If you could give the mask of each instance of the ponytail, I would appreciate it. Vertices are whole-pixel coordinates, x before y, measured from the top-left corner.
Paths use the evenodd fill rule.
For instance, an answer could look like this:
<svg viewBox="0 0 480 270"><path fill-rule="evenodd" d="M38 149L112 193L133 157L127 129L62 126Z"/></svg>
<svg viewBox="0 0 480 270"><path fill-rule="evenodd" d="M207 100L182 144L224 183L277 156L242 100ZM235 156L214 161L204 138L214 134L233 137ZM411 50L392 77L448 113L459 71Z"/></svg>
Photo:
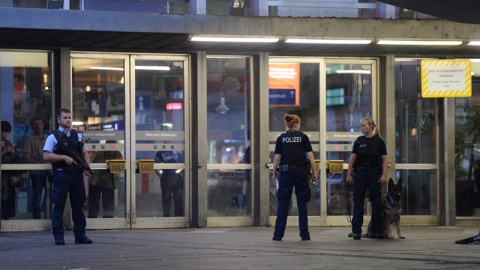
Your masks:
<svg viewBox="0 0 480 270"><path fill-rule="evenodd" d="M361 119L360 124L365 123L365 121L370 128L371 128L374 135L379 135L377 136L381 137L380 131L377 125L376 125L374 120L370 117L366 117L366 118Z"/></svg>

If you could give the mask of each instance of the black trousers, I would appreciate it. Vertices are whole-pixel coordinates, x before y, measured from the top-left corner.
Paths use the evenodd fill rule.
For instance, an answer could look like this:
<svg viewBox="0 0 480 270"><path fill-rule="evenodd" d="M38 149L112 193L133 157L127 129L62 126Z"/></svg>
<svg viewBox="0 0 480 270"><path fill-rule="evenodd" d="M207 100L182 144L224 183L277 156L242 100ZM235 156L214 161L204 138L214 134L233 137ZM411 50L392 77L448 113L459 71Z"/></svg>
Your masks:
<svg viewBox="0 0 480 270"><path fill-rule="evenodd" d="M381 176L381 173L377 171L359 170L355 170L354 181L353 201L354 205L353 209L352 226L352 232L356 234L361 234L362 230L364 210L365 197L367 189L369 191L372 208L372 233L382 234L382 228L381 199L381 184L378 182Z"/></svg>

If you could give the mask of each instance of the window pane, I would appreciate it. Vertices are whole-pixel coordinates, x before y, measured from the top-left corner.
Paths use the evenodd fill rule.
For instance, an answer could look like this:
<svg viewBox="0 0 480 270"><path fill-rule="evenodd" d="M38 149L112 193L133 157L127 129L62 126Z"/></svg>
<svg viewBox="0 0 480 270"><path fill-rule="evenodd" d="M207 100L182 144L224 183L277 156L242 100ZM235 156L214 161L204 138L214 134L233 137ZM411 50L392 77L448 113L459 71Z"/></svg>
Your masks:
<svg viewBox="0 0 480 270"><path fill-rule="evenodd" d="M45 213L46 172L41 170L35 171L20 171L3 169L9 164L24 163L43 163L42 156L44 142L46 137L55 127L51 117L52 87L52 80L51 53L37 52L0 52L0 80L1 104L2 126L7 128L2 130L2 188L2 201L4 197L7 201L2 203L2 219L19 219L46 218ZM31 120L43 124L33 138L35 125L31 125ZM33 209L33 187L37 188L35 203L35 215ZM22 184L13 186L11 182L13 178L20 179ZM4 153L7 148L12 150Z"/></svg>
<svg viewBox="0 0 480 270"><path fill-rule="evenodd" d="M395 61L396 83L396 102L395 106L396 122L396 163L436 163L436 124L435 113L436 109L435 104L435 99L421 98L420 66L421 61Z"/></svg>
<svg viewBox="0 0 480 270"><path fill-rule="evenodd" d="M207 133L208 149L207 154L208 164L238 164L243 163L252 164L249 154L250 140L250 89L251 57L208 57L207 62ZM240 216L245 215L250 216L251 188L250 170L221 169L209 171L207 196L209 216Z"/></svg>
<svg viewBox="0 0 480 270"><path fill-rule="evenodd" d="M437 215L437 179L436 170L397 170L396 175L397 181L402 181L403 190L402 193L402 214L407 215Z"/></svg>
<svg viewBox="0 0 480 270"><path fill-rule="evenodd" d="M106 59L72 58L72 128L83 132L83 138L89 151L91 163L105 163L109 160L124 159L125 155L125 126L124 71L124 59ZM124 218L126 211L125 174L113 174L106 170L96 170L96 176L88 178L87 197L88 207L85 211L85 216L89 218L111 218L115 217Z"/></svg>
<svg viewBox="0 0 480 270"><path fill-rule="evenodd" d="M136 178L136 205L137 217L185 217L185 121L184 82L185 66L183 60L162 60L136 59L135 64L135 114L136 136L136 160L149 159L167 166L159 170L154 170L154 173L137 173Z"/></svg>
<svg viewBox="0 0 480 270"><path fill-rule="evenodd" d="M476 62L472 62L472 96L469 98L456 98L455 105L455 160L456 184L455 188L456 192L456 212L457 216L480 216L480 75L480 63Z"/></svg>

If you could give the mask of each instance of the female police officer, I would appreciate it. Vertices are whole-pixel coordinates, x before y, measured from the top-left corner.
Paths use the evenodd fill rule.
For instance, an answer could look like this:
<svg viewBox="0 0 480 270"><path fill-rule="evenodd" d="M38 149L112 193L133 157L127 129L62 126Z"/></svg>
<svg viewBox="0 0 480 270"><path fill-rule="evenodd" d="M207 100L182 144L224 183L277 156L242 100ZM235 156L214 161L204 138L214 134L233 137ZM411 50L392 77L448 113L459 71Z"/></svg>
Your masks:
<svg viewBox="0 0 480 270"><path fill-rule="evenodd" d="M382 233L382 218L380 205L381 195L381 185L386 182L388 168L387 153L385 143L381 137L373 119L369 117L360 120L360 129L364 135L358 137L354 143L351 157L349 162L346 181L354 185L353 200L354 206L353 210L352 227L353 236L355 240L361 239L363 220L365 195L368 187L370 195L370 199L372 206L372 229L373 237L381 237ZM352 179L352 167L355 173L354 179Z"/></svg>
<svg viewBox="0 0 480 270"><path fill-rule="evenodd" d="M310 235L308 229L308 221L306 205L310 198L310 193L308 173L308 166L315 168L314 158L310 141L308 137L303 133L299 132L301 120L297 115L293 115L285 114L284 118L286 123L287 131L278 137L276 143L274 161L273 166L274 170L273 175L273 181L276 185L277 177L277 168L279 169L278 188L277 196L278 202L277 216L273 240L280 241L284 235L293 187L295 187L299 217L299 224L300 236L302 240L310 240ZM316 171L313 169L312 178L317 179Z"/></svg>

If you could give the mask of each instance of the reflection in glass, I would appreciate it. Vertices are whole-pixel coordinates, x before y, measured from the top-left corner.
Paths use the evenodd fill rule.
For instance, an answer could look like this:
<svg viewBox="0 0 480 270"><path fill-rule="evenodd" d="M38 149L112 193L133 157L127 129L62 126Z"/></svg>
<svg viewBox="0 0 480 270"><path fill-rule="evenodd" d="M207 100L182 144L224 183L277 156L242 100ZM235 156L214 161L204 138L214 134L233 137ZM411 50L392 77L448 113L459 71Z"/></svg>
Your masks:
<svg viewBox="0 0 480 270"><path fill-rule="evenodd" d="M251 199L250 184L246 179L246 174L244 170L208 170L207 186L208 202L207 201L208 216L212 217L219 216L251 216Z"/></svg>
<svg viewBox="0 0 480 270"><path fill-rule="evenodd" d="M244 163L251 164L249 153L250 137L250 120L251 58L247 57L208 57L207 62L207 135L208 147L207 158L209 164L237 164ZM230 170L213 170L208 173L208 216L234 216L251 215L250 206L251 195L250 171L229 169Z"/></svg>
<svg viewBox="0 0 480 270"><path fill-rule="evenodd" d="M84 132L84 138L90 157L91 162L103 164L112 159L122 159L125 155L125 96L124 73L124 59L84 58L72 58L72 128ZM87 197L88 206L85 211L85 216L92 218L124 218L126 214L126 185L125 174L112 174L107 170L97 170L96 175L85 180L88 184ZM87 135L86 131L97 131L92 135ZM102 136L107 133L114 136Z"/></svg>
<svg viewBox="0 0 480 270"><path fill-rule="evenodd" d="M402 214L407 215L437 215L437 179L436 170L396 170L396 176L397 180L402 179L403 183L402 200Z"/></svg>
<svg viewBox="0 0 480 270"><path fill-rule="evenodd" d="M0 106L2 119L2 168L2 219L15 219L50 218L46 207L48 199L46 195L46 178L45 171L40 170L34 171L20 171L7 169L8 164L28 163L24 166L28 169L28 164L42 164L43 160L38 158L38 153L43 146L46 137L55 127L51 117L52 97L52 69L51 64L52 54L44 52L32 52L0 51L0 82L1 102ZM29 143L27 139L33 135L35 126L31 123L33 119L44 124L35 137L35 143ZM8 133L4 127L4 123L9 125ZM29 157L25 156L25 149L28 153Z"/></svg>
<svg viewBox="0 0 480 270"><path fill-rule="evenodd" d="M158 60L151 60L135 59L135 98L136 154L137 160L145 159L170 165L177 164L185 165L184 148L185 140L184 81L184 61ZM185 216L185 169L171 168L165 168L151 173L137 173L136 178L136 208L137 217L178 217Z"/></svg>
<svg viewBox="0 0 480 270"><path fill-rule="evenodd" d="M476 74L480 74L480 63L476 62L472 62L472 96L468 98L455 98L455 168L456 212L457 216L471 216L480 217L480 86L480 77Z"/></svg>

